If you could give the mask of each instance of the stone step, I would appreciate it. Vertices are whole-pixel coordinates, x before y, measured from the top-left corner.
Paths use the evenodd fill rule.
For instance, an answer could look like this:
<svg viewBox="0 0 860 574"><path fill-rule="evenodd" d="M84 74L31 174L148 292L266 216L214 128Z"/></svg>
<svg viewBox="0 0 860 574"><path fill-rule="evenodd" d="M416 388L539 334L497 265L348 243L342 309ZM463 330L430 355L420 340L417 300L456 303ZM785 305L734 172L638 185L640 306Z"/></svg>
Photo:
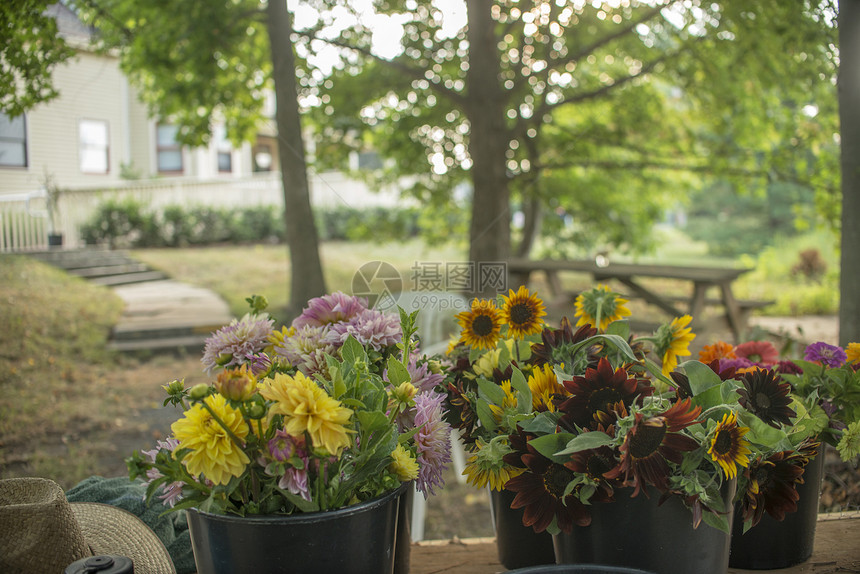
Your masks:
<svg viewBox="0 0 860 574"><path fill-rule="evenodd" d="M151 271L153 270L145 264L129 260L126 262L122 262L107 264L103 261L96 265L76 268L68 268L66 269L70 274L89 279Z"/></svg>
<svg viewBox="0 0 860 574"><path fill-rule="evenodd" d="M159 271L150 271L152 270L133 273L127 273L119 275L100 277L89 279L92 283L110 287L124 285L146 282L159 281L167 278L167 275Z"/></svg>

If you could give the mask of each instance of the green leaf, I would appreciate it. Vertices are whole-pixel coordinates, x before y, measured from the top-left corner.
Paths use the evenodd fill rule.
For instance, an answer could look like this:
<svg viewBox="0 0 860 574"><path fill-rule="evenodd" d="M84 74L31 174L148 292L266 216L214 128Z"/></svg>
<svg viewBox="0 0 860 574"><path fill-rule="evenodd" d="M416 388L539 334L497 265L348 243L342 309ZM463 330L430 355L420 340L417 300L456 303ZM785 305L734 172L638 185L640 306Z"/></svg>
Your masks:
<svg viewBox="0 0 860 574"><path fill-rule="evenodd" d="M388 358L387 367L387 374L389 382L396 388L401 384L405 382L411 382L411 377L407 368L402 362L393 356Z"/></svg>
<svg viewBox="0 0 860 574"><path fill-rule="evenodd" d="M537 414L535 417L521 426L525 432L532 433L539 435L551 434L555 432L560 415L546 411Z"/></svg>
<svg viewBox="0 0 860 574"><path fill-rule="evenodd" d="M557 453L564 450L568 444L576 435L569 433L558 433L537 437L529 441L529 445L535 448L539 453L553 461L562 464L568 461L570 457L558 456Z"/></svg>
<svg viewBox="0 0 860 574"><path fill-rule="evenodd" d="M556 455L560 456L573 454L579 452L613 444L614 439L603 432L595 431L593 432L586 432L579 435L569 441L564 449L555 453Z"/></svg>
<svg viewBox="0 0 860 574"><path fill-rule="evenodd" d="M359 362L367 362L367 355L365 350L363 347L351 334L346 340L340 350L342 359L346 365L352 366Z"/></svg>
<svg viewBox="0 0 860 574"><path fill-rule="evenodd" d="M630 338L630 325L628 320L617 320L607 325L606 334L618 336L626 341Z"/></svg>
<svg viewBox="0 0 860 574"><path fill-rule="evenodd" d="M709 366L699 361L690 360L683 363L680 366L689 379L691 390L694 397L715 386L721 385L721 379Z"/></svg>
<svg viewBox="0 0 860 574"><path fill-rule="evenodd" d="M511 386L518 394L517 404L519 412L524 413L531 412L532 408L532 394L524 375L520 369L513 367L512 369Z"/></svg>
<svg viewBox="0 0 860 574"><path fill-rule="evenodd" d="M783 441L787 439L786 433L782 430L771 427L753 414L746 411L741 411L738 415L739 421L751 430L744 436L747 440L755 444L768 448L775 448Z"/></svg>
<svg viewBox="0 0 860 574"><path fill-rule="evenodd" d="M491 410L490 409L489 404L484 401L478 401L475 405L475 409L482 426L486 428L489 432L495 431L498 426Z"/></svg>
<svg viewBox="0 0 860 574"><path fill-rule="evenodd" d="M499 406L504 405L505 393L500 386L493 382L483 378L478 378L477 383L481 397L493 404Z"/></svg>

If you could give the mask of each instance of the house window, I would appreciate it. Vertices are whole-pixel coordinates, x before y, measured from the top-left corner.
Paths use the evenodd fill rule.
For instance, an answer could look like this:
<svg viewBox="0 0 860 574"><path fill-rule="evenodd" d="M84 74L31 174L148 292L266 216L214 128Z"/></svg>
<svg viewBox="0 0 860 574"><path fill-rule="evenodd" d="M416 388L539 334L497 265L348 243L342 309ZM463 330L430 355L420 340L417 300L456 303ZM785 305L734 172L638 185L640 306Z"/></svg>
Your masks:
<svg viewBox="0 0 860 574"><path fill-rule="evenodd" d="M177 141L178 126L166 124L159 124L157 127L156 141L157 169L159 173L183 173L183 159L181 146Z"/></svg>
<svg viewBox="0 0 860 574"><path fill-rule="evenodd" d="M108 122L100 120L79 120L79 134L80 168L83 173L103 174L108 173L109 161L108 130Z"/></svg>
<svg viewBox="0 0 860 574"><path fill-rule="evenodd" d="M232 173L232 146L226 135L226 129L222 126L217 126L215 132L217 155L217 165L219 173Z"/></svg>
<svg viewBox="0 0 860 574"><path fill-rule="evenodd" d="M374 151L358 152L358 169L367 170L376 170L382 168L382 162L378 153Z"/></svg>
<svg viewBox="0 0 860 574"><path fill-rule="evenodd" d="M24 114L13 119L0 112L0 166L5 167L27 167L28 158L27 157L26 123Z"/></svg>

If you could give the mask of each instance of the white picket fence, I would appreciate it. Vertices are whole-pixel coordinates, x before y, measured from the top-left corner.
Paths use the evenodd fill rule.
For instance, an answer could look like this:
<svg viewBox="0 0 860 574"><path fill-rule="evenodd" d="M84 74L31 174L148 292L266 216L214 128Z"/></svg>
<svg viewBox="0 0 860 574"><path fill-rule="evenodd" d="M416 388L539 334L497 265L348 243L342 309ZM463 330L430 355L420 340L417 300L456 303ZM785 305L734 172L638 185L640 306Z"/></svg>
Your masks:
<svg viewBox="0 0 860 574"><path fill-rule="evenodd" d="M48 233L62 233L64 248L82 247L79 231L82 225L90 220L100 204L108 200L133 200L156 210L172 205L180 205L184 207L202 206L222 208L270 205L283 208L283 195L279 172L270 172L245 178L210 180L199 180L188 178L159 179L127 182L118 187L93 189L63 189L58 197L57 206L56 229L51 229L44 190L0 195L0 252L8 252L42 250L48 248ZM399 193L393 189L374 192L361 182L350 178L339 172L327 172L310 176L311 201L314 206L322 208L344 206L359 208L374 206L393 206L399 202Z"/></svg>

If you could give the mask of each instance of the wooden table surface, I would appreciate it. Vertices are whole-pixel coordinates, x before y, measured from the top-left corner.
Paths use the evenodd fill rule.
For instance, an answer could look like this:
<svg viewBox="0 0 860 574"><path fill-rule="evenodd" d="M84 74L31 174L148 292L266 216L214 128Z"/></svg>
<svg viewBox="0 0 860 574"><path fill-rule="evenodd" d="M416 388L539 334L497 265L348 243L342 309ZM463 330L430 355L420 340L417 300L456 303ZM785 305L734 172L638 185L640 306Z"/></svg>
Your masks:
<svg viewBox="0 0 860 574"><path fill-rule="evenodd" d="M769 572L775 574L811 574L860 573L860 512L839 514L824 514L819 516L813 554L807 562L788 568L764 571L746 570L729 568L728 574L745 574ZM440 541L423 541L412 544L410 574L494 574L507 571L498 561L494 538Z"/></svg>

